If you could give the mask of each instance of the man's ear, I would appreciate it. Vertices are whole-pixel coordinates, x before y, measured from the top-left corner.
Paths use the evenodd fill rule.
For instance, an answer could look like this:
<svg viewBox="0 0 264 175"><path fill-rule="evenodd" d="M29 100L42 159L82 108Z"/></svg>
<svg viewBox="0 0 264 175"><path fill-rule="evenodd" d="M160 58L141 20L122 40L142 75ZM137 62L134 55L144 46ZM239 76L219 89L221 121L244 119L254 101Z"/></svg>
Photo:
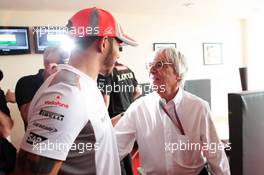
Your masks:
<svg viewBox="0 0 264 175"><path fill-rule="evenodd" d="M98 51L102 53L104 53L107 49L109 43L108 42L108 38L109 37L105 36L101 38L98 43Z"/></svg>
<svg viewBox="0 0 264 175"><path fill-rule="evenodd" d="M179 75L176 76L176 80L177 82L181 81L181 76Z"/></svg>

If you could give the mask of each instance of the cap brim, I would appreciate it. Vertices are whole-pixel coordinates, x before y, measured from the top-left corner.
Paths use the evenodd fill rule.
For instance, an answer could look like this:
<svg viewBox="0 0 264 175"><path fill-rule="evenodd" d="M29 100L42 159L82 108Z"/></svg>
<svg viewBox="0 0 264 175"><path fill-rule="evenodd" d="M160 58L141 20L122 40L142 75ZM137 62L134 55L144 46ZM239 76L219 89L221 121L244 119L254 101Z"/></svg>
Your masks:
<svg viewBox="0 0 264 175"><path fill-rule="evenodd" d="M118 24L117 23L116 30L116 37L124 43L121 44L128 45L133 46L133 47L138 45L138 43L133 39L124 34L122 29L120 25Z"/></svg>
<svg viewBox="0 0 264 175"><path fill-rule="evenodd" d="M122 45L129 45L134 47L138 45L138 43L134 40L127 36L119 37L121 36L117 37L119 39L123 42Z"/></svg>

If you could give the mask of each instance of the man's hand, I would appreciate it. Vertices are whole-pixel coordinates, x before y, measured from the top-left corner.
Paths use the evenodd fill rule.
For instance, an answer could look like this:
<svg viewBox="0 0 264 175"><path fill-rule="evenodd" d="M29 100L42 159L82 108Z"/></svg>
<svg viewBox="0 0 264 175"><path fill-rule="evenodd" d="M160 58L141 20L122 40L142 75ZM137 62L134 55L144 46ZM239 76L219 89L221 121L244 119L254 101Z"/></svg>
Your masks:
<svg viewBox="0 0 264 175"><path fill-rule="evenodd" d="M112 124L114 127L121 118L124 114L125 113L122 113L117 115L111 119Z"/></svg>
<svg viewBox="0 0 264 175"><path fill-rule="evenodd" d="M11 118L2 112L0 110L0 137L6 138L10 135L13 124L13 122Z"/></svg>
<svg viewBox="0 0 264 175"><path fill-rule="evenodd" d="M16 102L15 93L10 90L9 88L5 96L7 102L14 103Z"/></svg>

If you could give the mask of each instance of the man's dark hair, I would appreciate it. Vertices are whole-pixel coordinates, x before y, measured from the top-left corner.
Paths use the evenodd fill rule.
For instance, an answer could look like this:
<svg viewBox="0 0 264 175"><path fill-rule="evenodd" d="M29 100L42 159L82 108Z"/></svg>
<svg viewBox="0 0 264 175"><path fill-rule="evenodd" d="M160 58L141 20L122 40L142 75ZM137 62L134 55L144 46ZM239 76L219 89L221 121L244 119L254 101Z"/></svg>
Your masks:
<svg viewBox="0 0 264 175"><path fill-rule="evenodd" d="M0 69L0 82L3 78L3 73Z"/></svg>

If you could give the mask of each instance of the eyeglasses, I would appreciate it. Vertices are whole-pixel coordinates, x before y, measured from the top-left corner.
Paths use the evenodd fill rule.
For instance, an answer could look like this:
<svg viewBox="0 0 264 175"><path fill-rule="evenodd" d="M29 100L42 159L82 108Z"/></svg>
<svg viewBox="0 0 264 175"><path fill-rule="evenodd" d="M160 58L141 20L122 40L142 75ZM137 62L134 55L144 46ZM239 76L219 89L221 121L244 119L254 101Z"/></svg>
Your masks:
<svg viewBox="0 0 264 175"><path fill-rule="evenodd" d="M164 65L170 65L173 63L167 62L159 61L155 63L147 63L146 66L147 71L148 70L152 68L153 67L157 70L161 70L162 69Z"/></svg>

